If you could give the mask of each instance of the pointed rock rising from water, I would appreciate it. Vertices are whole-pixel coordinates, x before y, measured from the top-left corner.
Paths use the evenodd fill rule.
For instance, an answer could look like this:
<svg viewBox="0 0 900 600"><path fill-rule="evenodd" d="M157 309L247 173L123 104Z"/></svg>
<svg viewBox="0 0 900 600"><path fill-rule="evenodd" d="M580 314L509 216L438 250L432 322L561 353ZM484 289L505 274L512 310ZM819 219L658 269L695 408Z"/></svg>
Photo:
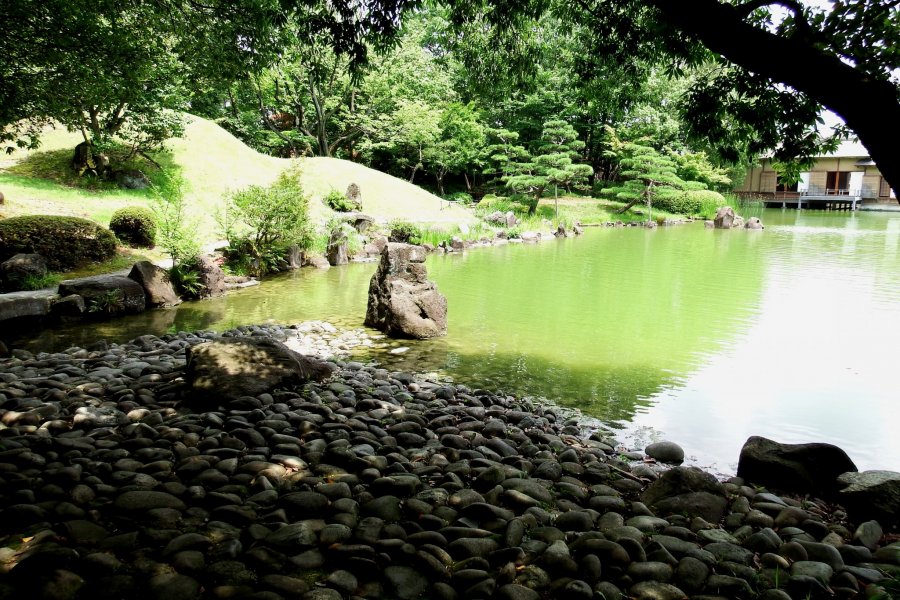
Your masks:
<svg viewBox="0 0 900 600"><path fill-rule="evenodd" d="M438 292L436 285L428 279L424 263L426 254L423 247L408 244L390 243L382 250L380 264L370 282L365 325L379 329L392 337L416 338L423 339L445 335L447 330L447 299Z"/></svg>

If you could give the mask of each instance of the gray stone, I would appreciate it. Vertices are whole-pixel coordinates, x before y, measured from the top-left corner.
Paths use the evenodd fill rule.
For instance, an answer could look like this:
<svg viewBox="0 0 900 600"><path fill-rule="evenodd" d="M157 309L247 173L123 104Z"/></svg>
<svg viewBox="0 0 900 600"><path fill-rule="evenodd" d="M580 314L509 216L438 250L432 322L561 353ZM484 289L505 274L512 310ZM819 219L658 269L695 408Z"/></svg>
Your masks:
<svg viewBox="0 0 900 600"><path fill-rule="evenodd" d="M835 571L827 564L821 562L811 561L797 561L791 567L791 576L808 576L816 578L824 584L828 583Z"/></svg>
<svg viewBox="0 0 900 600"><path fill-rule="evenodd" d="M88 312L110 316L142 312L146 307L146 300L144 290L141 285L129 278L115 275L103 275L63 281L59 284L58 292L61 297L76 294L84 298Z"/></svg>
<svg viewBox="0 0 900 600"><path fill-rule="evenodd" d="M540 600L541 597L539 593L529 588L516 584L508 584L499 588L496 593L496 597L500 600Z"/></svg>
<svg viewBox="0 0 900 600"><path fill-rule="evenodd" d="M701 561L692 557L684 557L678 563L675 573L675 582L680 588L692 593L701 590L709 574L709 567Z"/></svg>
<svg viewBox="0 0 900 600"><path fill-rule="evenodd" d="M138 190L145 189L151 185L150 181L144 173L138 169L128 169L124 170L118 170L114 171L113 176L118 185L125 189Z"/></svg>
<svg viewBox="0 0 900 600"><path fill-rule="evenodd" d="M684 458L684 451L679 445L669 441L662 441L649 444L644 451L648 456L661 462L673 464L679 464L683 462Z"/></svg>
<svg viewBox="0 0 900 600"><path fill-rule="evenodd" d="M859 525L854 533L853 541L871 550L875 550L883 534L882 526L876 521L867 521Z"/></svg>
<svg viewBox="0 0 900 600"><path fill-rule="evenodd" d="M858 470L843 450L834 445L822 443L796 444L782 444L763 437L755 436L748 439L741 450L737 472L738 476L750 482L767 486L778 490L830 497L834 497L838 490L837 477L843 473Z"/></svg>
<svg viewBox="0 0 900 600"><path fill-rule="evenodd" d="M389 243L382 252L380 264L370 282L365 324L380 330L392 337L402 337L422 339L445 335L447 330L447 299L438 292L436 285L428 279L424 262L426 253L422 247L407 244Z"/></svg>
<svg viewBox="0 0 900 600"><path fill-rule="evenodd" d="M118 496L114 503L115 508L119 510L131 513L145 513L151 509L160 508L168 508L183 511L186 507L184 502L171 494L164 492L148 490L135 490L125 492Z"/></svg>
<svg viewBox="0 0 900 600"><path fill-rule="evenodd" d="M348 240L346 232L340 227L336 227L331 233L329 239L326 251L326 258L331 266L339 266L347 264L349 261Z"/></svg>
<svg viewBox="0 0 900 600"><path fill-rule="evenodd" d="M296 550L305 547L315 546L318 542L318 535L313 523L306 521L301 521L286 525L270 533L265 539L266 543L277 548L285 550Z"/></svg>
<svg viewBox="0 0 900 600"><path fill-rule="evenodd" d="M333 374L333 365L297 353L276 340L263 336L236 338L221 338L214 341L201 343L187 349L185 378L190 389L214 398L236 399L242 396L254 396L288 384L300 384L310 381L322 381Z"/></svg>
<svg viewBox="0 0 900 600"><path fill-rule="evenodd" d="M861 520L874 519L889 529L900 526L900 473L891 471L878 470L880 471L849 472L841 474L838 478L838 484L844 488L839 491L839 497L854 519Z"/></svg>
<svg viewBox="0 0 900 600"><path fill-rule="evenodd" d="M9 292L22 290L25 280L30 277L36 279L46 276L48 272L47 261L43 256L33 253L29 254L19 253L0 263L0 291Z"/></svg>
<svg viewBox="0 0 900 600"><path fill-rule="evenodd" d="M628 593L636 600L682 600L687 596L684 592L678 588L670 584L653 581L644 581L631 586Z"/></svg>
<svg viewBox="0 0 900 600"><path fill-rule="evenodd" d="M744 229L757 230L763 230L764 226L761 221L758 217L751 217L745 221Z"/></svg>
<svg viewBox="0 0 900 600"><path fill-rule="evenodd" d="M16 292L0 294L0 322L23 317L45 316L49 313L52 302L58 297L52 290L42 290L35 292Z"/></svg>
<svg viewBox="0 0 900 600"><path fill-rule="evenodd" d="M169 278L167 271L148 261L141 261L133 265L128 277L141 285L145 293L147 307L171 307L181 303L181 299L175 291Z"/></svg>
<svg viewBox="0 0 900 600"><path fill-rule="evenodd" d="M815 542L801 541L796 542L806 550L807 556L810 561L816 561L826 563L835 571L841 571L844 567L844 561L837 549L831 545Z"/></svg>
<svg viewBox="0 0 900 600"><path fill-rule="evenodd" d="M723 206L718 209L713 221L715 229L732 229L735 219L735 212L733 208L729 206Z"/></svg>
<svg viewBox="0 0 900 600"><path fill-rule="evenodd" d="M202 256L197 260L198 274L198 278L201 288L199 295L202 298L217 297L222 295L226 292L225 275L218 263L211 256Z"/></svg>
<svg viewBox="0 0 900 600"><path fill-rule="evenodd" d="M674 514L684 514L691 517L700 517L709 522L714 523L722 519L727 503L723 486L713 476L694 467L676 467L667 471L644 491L641 500L659 516Z"/></svg>
<svg viewBox="0 0 900 600"><path fill-rule="evenodd" d="M388 583L387 588L390 594L401 600L416 600L428 587L428 579L423 575L417 571L409 567L401 566L388 566L384 571L384 576Z"/></svg>

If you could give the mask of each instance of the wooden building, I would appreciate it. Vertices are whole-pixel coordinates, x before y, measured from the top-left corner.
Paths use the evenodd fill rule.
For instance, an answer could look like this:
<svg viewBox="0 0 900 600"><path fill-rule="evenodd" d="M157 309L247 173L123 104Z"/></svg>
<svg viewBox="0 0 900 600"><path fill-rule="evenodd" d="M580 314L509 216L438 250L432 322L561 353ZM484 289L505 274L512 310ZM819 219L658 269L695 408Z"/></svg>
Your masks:
<svg viewBox="0 0 900 600"><path fill-rule="evenodd" d="M779 205L802 206L822 204L824 208L840 205L851 205L855 208L858 203L897 203L896 196L862 145L855 141L844 141L834 153L817 158L809 171L801 174L801 181L789 185L779 180L778 173L774 170L771 157L760 158L759 166L749 169L742 184L735 188L735 193L764 200L768 204Z"/></svg>

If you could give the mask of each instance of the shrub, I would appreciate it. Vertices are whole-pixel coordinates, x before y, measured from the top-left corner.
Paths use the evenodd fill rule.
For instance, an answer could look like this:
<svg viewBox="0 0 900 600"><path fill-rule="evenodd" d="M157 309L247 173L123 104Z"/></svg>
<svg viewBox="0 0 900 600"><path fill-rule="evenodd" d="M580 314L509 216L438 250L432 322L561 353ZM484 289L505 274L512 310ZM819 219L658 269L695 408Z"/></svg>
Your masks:
<svg viewBox="0 0 900 600"><path fill-rule="evenodd" d="M445 198L446 200L454 202L458 202L462 204L473 204L473 198L470 193L459 191L461 192L455 192L448 194Z"/></svg>
<svg viewBox="0 0 900 600"><path fill-rule="evenodd" d="M725 199L720 193L709 190L688 190L659 196L653 200L653 208L679 214L690 215L702 215L712 207L715 213L715 207L725 205Z"/></svg>
<svg viewBox="0 0 900 600"><path fill-rule="evenodd" d="M200 254L200 247L197 241L197 225L196 221L187 217L184 193L184 182L180 175L176 174L164 178L160 183L153 186L151 191L154 197L153 211L159 230L159 243L172 260L174 266L193 260Z"/></svg>
<svg viewBox="0 0 900 600"><path fill-rule="evenodd" d="M268 187L252 186L236 192L230 196L223 227L230 246L229 259L238 262L242 261L240 254L249 257L248 264L254 267L258 274L279 270L284 263L283 258L286 249L293 244L305 249L310 248L314 241L314 232L310 222L308 210L309 200L302 190L299 169L291 168L284 172L275 183Z"/></svg>
<svg viewBox="0 0 900 600"><path fill-rule="evenodd" d="M393 221L389 225L389 241L394 242L417 244L421 242L421 231L419 227L412 223L398 219Z"/></svg>
<svg viewBox="0 0 900 600"><path fill-rule="evenodd" d="M95 223L84 218L46 215L33 215L5 219L0 222L0 260L5 260L18 253L36 253L42 255L47 261L48 268L52 271L68 271L91 261L98 262L104 261L114 256L116 248L116 238L110 231Z"/></svg>
<svg viewBox="0 0 900 600"><path fill-rule="evenodd" d="M326 206L337 212L350 212L354 211L356 207L354 205L343 193L333 187L323 199Z"/></svg>
<svg viewBox="0 0 900 600"><path fill-rule="evenodd" d="M141 206L124 207L114 212L110 220L109 228L121 241L133 247L153 247L156 235L156 222L153 212L148 208Z"/></svg>

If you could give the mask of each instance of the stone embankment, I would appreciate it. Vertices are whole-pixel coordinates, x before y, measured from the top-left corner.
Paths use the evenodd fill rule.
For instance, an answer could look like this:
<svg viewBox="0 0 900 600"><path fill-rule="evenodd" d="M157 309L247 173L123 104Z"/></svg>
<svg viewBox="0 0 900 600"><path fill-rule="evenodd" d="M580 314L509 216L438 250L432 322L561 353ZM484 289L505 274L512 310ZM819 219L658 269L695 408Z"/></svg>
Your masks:
<svg viewBox="0 0 900 600"><path fill-rule="evenodd" d="M212 394L197 398L185 372L187 349L217 336L200 331L41 355L15 350L0 366L0 598L189 600L207 598L338 600L354 598L537 600L541 598L674 600L682 598L864 598L900 574L900 545L883 522L850 523L842 508L818 499L779 496L735 478L723 483L695 468L661 466L684 455L675 444L653 445L645 453L624 452L606 431L587 431L577 419L562 419L553 408L461 385L428 380L338 358L332 379L284 387L222 402ZM291 328L241 328L224 336L270 336L293 348L326 356L366 339L317 324Z"/></svg>

